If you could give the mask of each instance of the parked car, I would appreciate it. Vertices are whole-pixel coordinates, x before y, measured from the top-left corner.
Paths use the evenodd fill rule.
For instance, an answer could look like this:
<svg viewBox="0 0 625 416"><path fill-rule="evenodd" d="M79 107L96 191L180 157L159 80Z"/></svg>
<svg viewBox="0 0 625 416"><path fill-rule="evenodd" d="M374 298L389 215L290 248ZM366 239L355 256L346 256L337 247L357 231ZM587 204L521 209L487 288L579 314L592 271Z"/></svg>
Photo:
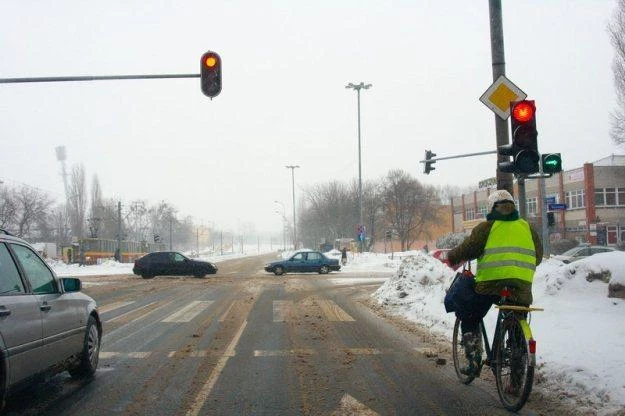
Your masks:
<svg viewBox="0 0 625 416"><path fill-rule="evenodd" d="M442 262L454 270L461 266L464 262L458 263L460 264L451 265L448 259L447 254L452 249L434 249L436 250L431 250L428 254Z"/></svg>
<svg viewBox="0 0 625 416"><path fill-rule="evenodd" d="M25 241L0 229L0 393L1 405L9 393L36 380L41 376L68 370L73 378L83 378L93 376L98 366L102 326L95 300L81 292L81 281L76 278L59 278L32 246Z"/></svg>
<svg viewBox="0 0 625 416"><path fill-rule="evenodd" d="M141 276L146 279L161 275L187 275L201 278L208 274L217 274L218 268L214 263L199 260L191 259L178 252L170 251L164 251L150 253L134 261L133 273Z"/></svg>
<svg viewBox="0 0 625 416"><path fill-rule="evenodd" d="M289 272L316 272L322 274L326 274L332 271L338 271L341 267L337 259L331 259L327 257L322 253L315 251L297 252L286 260L279 260L265 265L265 271L279 275Z"/></svg>
<svg viewBox="0 0 625 416"><path fill-rule="evenodd" d="M561 261L564 263L570 263L587 257L599 253L603 253L607 252L618 251L614 248L609 246L582 245L580 245L562 253L562 254L553 256L553 258Z"/></svg>

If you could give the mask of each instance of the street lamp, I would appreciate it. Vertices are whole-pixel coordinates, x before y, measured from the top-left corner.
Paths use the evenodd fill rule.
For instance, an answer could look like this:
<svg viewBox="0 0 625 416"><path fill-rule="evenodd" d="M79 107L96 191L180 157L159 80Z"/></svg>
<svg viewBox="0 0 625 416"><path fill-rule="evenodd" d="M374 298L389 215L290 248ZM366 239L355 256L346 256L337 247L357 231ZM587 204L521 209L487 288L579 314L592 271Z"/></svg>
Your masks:
<svg viewBox="0 0 625 416"><path fill-rule="evenodd" d="M286 250L286 228L287 221L285 211L285 206L282 202L275 200L274 203L281 205L282 209L283 228L282 232L283 238L283 250ZM277 211L274 211L279 214L281 214Z"/></svg>
<svg viewBox="0 0 625 416"><path fill-rule="evenodd" d="M296 216L295 199L294 178L294 169L301 167L298 165L289 165L285 167L292 170L292 187L293 209L293 247L295 251L297 248L297 244L296 223Z"/></svg>
<svg viewBox="0 0 625 416"><path fill-rule="evenodd" d="M358 149L359 183L358 198L359 220L359 225L363 225L364 221L363 217L362 202L362 180L361 157L361 133L360 110L360 93L361 89L369 89L373 84L365 84L362 82L359 84L350 83L344 88L356 90L357 94L357 104L358 126ZM363 240L360 243L360 251L363 252Z"/></svg>

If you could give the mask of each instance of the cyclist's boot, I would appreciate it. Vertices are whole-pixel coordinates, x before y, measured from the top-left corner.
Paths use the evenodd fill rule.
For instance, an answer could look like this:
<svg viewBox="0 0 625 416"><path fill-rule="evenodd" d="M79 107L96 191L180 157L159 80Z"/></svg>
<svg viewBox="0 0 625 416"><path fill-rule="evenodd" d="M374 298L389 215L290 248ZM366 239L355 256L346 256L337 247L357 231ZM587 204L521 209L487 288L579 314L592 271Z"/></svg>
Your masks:
<svg viewBox="0 0 625 416"><path fill-rule="evenodd" d="M472 376L479 377L482 365L482 347L479 335L468 331L467 333L463 334L461 344L464 348L465 356L468 362L468 365L460 370L461 373Z"/></svg>

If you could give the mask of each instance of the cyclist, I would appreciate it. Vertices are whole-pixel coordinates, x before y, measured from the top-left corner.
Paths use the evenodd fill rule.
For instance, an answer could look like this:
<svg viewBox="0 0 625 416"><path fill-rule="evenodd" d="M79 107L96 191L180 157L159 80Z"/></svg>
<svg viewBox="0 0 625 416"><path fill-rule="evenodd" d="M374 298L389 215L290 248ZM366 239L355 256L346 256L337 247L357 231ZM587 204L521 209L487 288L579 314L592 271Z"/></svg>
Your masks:
<svg viewBox="0 0 625 416"><path fill-rule="evenodd" d="M479 332L479 324L492 305L500 299L502 289L507 287L511 293L507 300L513 304L528 306L533 302L531 288L535 267L542 261L543 249L539 236L527 222L520 218L513 199L507 190L497 190L488 196L489 211L486 221L477 225L463 242L447 254L451 265L477 258L477 269L474 287L471 294L458 296L456 315L461 319L462 342L469 365L462 373L478 376L481 368L482 348Z"/></svg>

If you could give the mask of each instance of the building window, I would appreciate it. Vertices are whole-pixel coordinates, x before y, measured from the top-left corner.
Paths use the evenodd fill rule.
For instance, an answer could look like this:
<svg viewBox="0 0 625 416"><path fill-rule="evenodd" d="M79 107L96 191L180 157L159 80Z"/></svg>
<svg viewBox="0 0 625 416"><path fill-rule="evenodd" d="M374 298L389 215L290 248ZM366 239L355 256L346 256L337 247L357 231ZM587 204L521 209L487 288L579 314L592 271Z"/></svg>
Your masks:
<svg viewBox="0 0 625 416"><path fill-rule="evenodd" d="M595 191L595 204L598 206L614 206L625 205L625 188L596 188Z"/></svg>
<svg viewBox="0 0 625 416"><path fill-rule="evenodd" d="M471 220L475 219L475 213L474 208L470 207L472 208L466 208L466 216L465 214L466 220Z"/></svg>
<svg viewBox="0 0 625 416"><path fill-rule="evenodd" d="M565 197L569 209L583 208L585 207L584 200L584 194L585 194L584 190L577 190L573 191L566 192Z"/></svg>
<svg viewBox="0 0 625 416"><path fill-rule="evenodd" d="M537 213L537 198L527 198L526 202L527 204L527 214L530 215L536 215Z"/></svg>
<svg viewBox="0 0 625 416"><path fill-rule="evenodd" d="M481 218L486 218L488 211L487 206L480 206L478 209L478 211L481 216Z"/></svg>

